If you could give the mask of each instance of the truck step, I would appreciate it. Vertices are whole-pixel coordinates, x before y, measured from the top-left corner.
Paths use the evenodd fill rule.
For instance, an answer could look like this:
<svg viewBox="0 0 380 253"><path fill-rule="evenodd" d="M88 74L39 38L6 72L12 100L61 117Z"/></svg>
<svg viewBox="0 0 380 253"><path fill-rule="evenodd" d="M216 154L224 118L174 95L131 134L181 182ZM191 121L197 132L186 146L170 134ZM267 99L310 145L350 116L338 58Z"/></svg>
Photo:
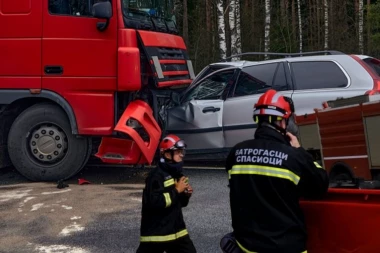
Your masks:
<svg viewBox="0 0 380 253"><path fill-rule="evenodd" d="M103 137L97 153L94 155L105 163L116 164L136 164L140 162L141 158L141 153L140 149L137 145L133 140L113 138L111 137Z"/></svg>

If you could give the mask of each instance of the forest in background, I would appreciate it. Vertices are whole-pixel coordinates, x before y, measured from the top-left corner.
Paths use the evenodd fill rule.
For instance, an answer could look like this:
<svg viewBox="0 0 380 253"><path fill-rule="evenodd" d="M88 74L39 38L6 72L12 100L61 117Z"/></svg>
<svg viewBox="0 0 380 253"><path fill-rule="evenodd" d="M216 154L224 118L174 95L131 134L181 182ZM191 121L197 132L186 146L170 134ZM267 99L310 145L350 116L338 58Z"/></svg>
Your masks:
<svg viewBox="0 0 380 253"><path fill-rule="evenodd" d="M251 52L271 52L292 53L325 50L336 50L351 54L366 54L377 58L380 57L380 1L372 0L177 0L176 15L177 26L185 40L196 73L209 64L238 53ZM235 60L264 60L266 56L246 56L233 58Z"/></svg>

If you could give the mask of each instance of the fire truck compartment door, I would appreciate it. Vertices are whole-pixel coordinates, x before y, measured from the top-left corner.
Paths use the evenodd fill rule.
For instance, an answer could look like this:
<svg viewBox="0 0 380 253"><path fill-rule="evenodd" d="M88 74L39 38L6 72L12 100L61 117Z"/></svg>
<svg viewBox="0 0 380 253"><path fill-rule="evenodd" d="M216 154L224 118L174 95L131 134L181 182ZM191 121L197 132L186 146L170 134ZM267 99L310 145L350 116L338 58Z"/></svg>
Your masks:
<svg viewBox="0 0 380 253"><path fill-rule="evenodd" d="M379 236L380 216L380 190L354 189L336 189L330 188L327 196L320 200L301 200L300 205L304 212L308 235L307 252L312 253L316 252L331 253L364 252L379 252L380 244Z"/></svg>

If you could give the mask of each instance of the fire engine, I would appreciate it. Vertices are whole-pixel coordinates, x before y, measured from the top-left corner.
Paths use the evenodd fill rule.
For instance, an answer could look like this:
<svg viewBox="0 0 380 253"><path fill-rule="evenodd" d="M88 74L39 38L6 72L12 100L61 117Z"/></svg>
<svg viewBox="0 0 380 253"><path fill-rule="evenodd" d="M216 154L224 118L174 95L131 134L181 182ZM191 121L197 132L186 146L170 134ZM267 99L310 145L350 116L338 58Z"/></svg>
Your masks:
<svg viewBox="0 0 380 253"><path fill-rule="evenodd" d="M130 164L140 164L151 163L155 155L157 146L162 133L160 110L168 100L171 90L184 88L190 84L194 78L194 72L183 38L178 35L175 17L175 6L161 5L158 0L153 5L150 1L128 0L0 0L0 9L0 163L1 167L13 164L18 171L30 180L47 181L66 179L79 172L88 160L94 149L99 151L95 155L107 163Z"/></svg>
<svg viewBox="0 0 380 253"><path fill-rule="evenodd" d="M320 162L330 175L330 187L326 196L320 200L312 200L302 199L300 203L305 215L308 234L308 252L340 253L349 252L377 252L380 246L377 234L380 206L380 165L379 154L380 148L378 127L380 123L380 95L363 95L325 102L323 108L315 109L315 113L307 115L298 115L296 119L299 129L300 144L313 155L316 161Z"/></svg>
<svg viewBox="0 0 380 253"><path fill-rule="evenodd" d="M326 101L323 109L315 109L315 113L307 115L299 115L295 118L299 127L300 142L304 148L314 155L315 159L323 164L323 166L328 171L331 182L351 182L356 179L371 180L380 180L380 158L378 155L380 151L378 127L380 123L380 95L362 95L331 101Z"/></svg>

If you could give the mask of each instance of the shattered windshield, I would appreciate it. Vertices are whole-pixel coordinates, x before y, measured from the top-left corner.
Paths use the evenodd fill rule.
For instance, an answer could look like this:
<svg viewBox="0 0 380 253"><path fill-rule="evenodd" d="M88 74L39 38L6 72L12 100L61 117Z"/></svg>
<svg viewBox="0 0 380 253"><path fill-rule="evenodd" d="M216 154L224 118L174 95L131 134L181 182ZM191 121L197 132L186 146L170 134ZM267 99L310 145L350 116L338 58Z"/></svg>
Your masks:
<svg viewBox="0 0 380 253"><path fill-rule="evenodd" d="M229 70L225 71L212 75L211 75L201 81L192 89L188 91L185 95L184 101L189 101L194 99L197 100L216 99L220 99L221 95L231 79L234 73L234 69Z"/></svg>
<svg viewBox="0 0 380 253"><path fill-rule="evenodd" d="M125 19L125 23L127 27L138 29L153 30L164 32L169 32L173 33L177 32L176 29L176 13L178 13L179 0L123 0L123 10Z"/></svg>

